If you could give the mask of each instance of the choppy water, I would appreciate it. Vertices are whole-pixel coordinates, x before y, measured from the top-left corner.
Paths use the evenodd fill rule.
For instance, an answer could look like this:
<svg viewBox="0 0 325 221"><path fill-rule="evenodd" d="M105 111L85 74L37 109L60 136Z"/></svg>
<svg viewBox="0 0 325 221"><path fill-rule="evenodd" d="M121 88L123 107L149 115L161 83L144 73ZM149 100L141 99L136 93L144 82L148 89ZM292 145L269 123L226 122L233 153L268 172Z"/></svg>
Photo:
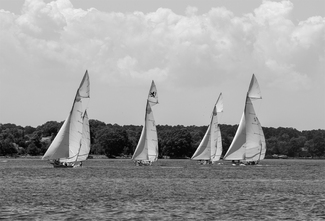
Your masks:
<svg viewBox="0 0 325 221"><path fill-rule="evenodd" d="M325 220L325 160L266 160L257 166L235 167L229 164L201 166L190 160L161 160L151 167L135 167L130 160L118 160L96 159L85 161L83 168L67 169L53 168L47 162L36 159L2 159L0 161L0 219L17 220Z"/></svg>

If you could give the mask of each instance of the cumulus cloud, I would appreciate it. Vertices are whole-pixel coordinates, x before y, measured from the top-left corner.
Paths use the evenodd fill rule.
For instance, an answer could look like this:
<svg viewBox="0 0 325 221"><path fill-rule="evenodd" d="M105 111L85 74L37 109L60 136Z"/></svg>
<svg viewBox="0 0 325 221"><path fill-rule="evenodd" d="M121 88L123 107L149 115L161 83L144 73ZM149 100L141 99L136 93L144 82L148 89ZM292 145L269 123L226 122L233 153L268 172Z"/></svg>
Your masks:
<svg viewBox="0 0 325 221"><path fill-rule="evenodd" d="M113 79L117 82L127 77L140 80L155 79L193 87L206 86L226 77L234 77L244 73L250 74L257 71L265 72L265 79L269 80L271 86L286 87L290 85L295 89L310 88L312 82L309 73L313 73L324 59L325 18L319 17L312 17L296 25L289 19L294 5L289 1L275 2L265 1L252 13L237 17L230 11L225 8L213 8L206 14L198 15L196 7L187 7L185 16L178 15L169 9L161 8L154 12L146 14L139 12L130 13L104 12L93 8L88 10L76 9L69 0L59 0L46 3L41 0L26 0L21 14L17 15L4 11L0 11L1 18L0 22L1 32L6 34L0 36L0 45L6 52L0 62L1 66L13 64L14 58L23 58L28 63L41 66L45 63L53 68L59 66L74 70L81 67L93 70L97 76L101 76L105 79ZM312 65L300 72L301 59L313 59ZM312 51L318 59L304 57L305 50ZM278 83L286 81L286 85Z"/></svg>
<svg viewBox="0 0 325 221"><path fill-rule="evenodd" d="M323 18L319 16L315 17L311 17L305 21L300 22L298 26L293 32L291 36L292 41L298 46L308 49L311 47L316 47L323 46L319 48L324 48L325 38L324 30L325 28L324 23L325 25L325 18Z"/></svg>
<svg viewBox="0 0 325 221"><path fill-rule="evenodd" d="M254 10L255 18L254 20L259 24L264 25L278 25L289 17L291 12L293 8L293 4L289 1L276 2L268 1L264 1L262 5L256 9Z"/></svg>
<svg viewBox="0 0 325 221"><path fill-rule="evenodd" d="M59 33L66 24L65 18L60 11L56 4L51 3L47 4L40 0L26 0L22 11L22 15L17 18L16 21L17 25L25 32L35 37L44 38L50 38L59 37L60 33Z"/></svg>

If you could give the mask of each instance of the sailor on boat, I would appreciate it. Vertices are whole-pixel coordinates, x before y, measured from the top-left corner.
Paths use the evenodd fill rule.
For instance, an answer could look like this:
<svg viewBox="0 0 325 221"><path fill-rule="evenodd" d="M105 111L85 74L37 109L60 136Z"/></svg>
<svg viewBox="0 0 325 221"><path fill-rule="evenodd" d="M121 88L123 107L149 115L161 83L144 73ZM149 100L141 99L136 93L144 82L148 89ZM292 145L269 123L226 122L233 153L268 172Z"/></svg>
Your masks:
<svg viewBox="0 0 325 221"><path fill-rule="evenodd" d="M258 163L258 161L250 161L246 162L246 165L257 165Z"/></svg>
<svg viewBox="0 0 325 221"><path fill-rule="evenodd" d="M232 165L235 166L246 165L244 163L239 160L232 160Z"/></svg>
<svg viewBox="0 0 325 221"><path fill-rule="evenodd" d="M138 160L135 161L136 166L143 166L152 165L152 161Z"/></svg>
<svg viewBox="0 0 325 221"><path fill-rule="evenodd" d="M199 160L199 163L202 165L212 164L214 163L210 160Z"/></svg>

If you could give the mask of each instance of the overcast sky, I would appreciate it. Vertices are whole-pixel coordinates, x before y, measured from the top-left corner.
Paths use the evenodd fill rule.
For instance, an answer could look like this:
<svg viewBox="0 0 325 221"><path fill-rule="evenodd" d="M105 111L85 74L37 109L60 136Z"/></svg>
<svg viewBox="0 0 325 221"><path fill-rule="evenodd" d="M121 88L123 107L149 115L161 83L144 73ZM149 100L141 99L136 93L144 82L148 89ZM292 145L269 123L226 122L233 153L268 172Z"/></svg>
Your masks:
<svg viewBox="0 0 325 221"><path fill-rule="evenodd" d="M221 124L238 124L244 108L246 94L252 74L255 74L261 88L263 99L254 102L255 110L263 127L292 127L300 130L325 129L325 1L321 0L298 1L226 0L82 0L59 0L55 1L43 0L0 0L0 123L12 123L23 126L38 126L48 121L63 121L68 115L77 89L86 70L89 72L91 84L88 114L90 118L113 124L126 125L142 125L148 92L153 79L156 84L160 103L153 107L156 123L162 125L207 125L215 102L222 91L224 100L224 110L219 119Z"/></svg>

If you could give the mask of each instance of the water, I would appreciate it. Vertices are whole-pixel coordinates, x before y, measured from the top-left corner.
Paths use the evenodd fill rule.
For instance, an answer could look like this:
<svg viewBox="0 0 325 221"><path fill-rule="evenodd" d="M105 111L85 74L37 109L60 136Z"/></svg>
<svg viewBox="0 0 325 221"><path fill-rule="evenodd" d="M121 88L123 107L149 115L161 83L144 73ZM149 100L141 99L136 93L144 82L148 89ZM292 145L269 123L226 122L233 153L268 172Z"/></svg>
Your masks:
<svg viewBox="0 0 325 221"><path fill-rule="evenodd" d="M54 169L47 162L36 159L8 159L0 158L0 219L17 220L325 220L325 160L264 160L261 164L256 166L236 167L229 164L203 166L189 160L161 160L151 167L135 167L130 160L91 159L85 162L82 168L69 169L61 168Z"/></svg>

